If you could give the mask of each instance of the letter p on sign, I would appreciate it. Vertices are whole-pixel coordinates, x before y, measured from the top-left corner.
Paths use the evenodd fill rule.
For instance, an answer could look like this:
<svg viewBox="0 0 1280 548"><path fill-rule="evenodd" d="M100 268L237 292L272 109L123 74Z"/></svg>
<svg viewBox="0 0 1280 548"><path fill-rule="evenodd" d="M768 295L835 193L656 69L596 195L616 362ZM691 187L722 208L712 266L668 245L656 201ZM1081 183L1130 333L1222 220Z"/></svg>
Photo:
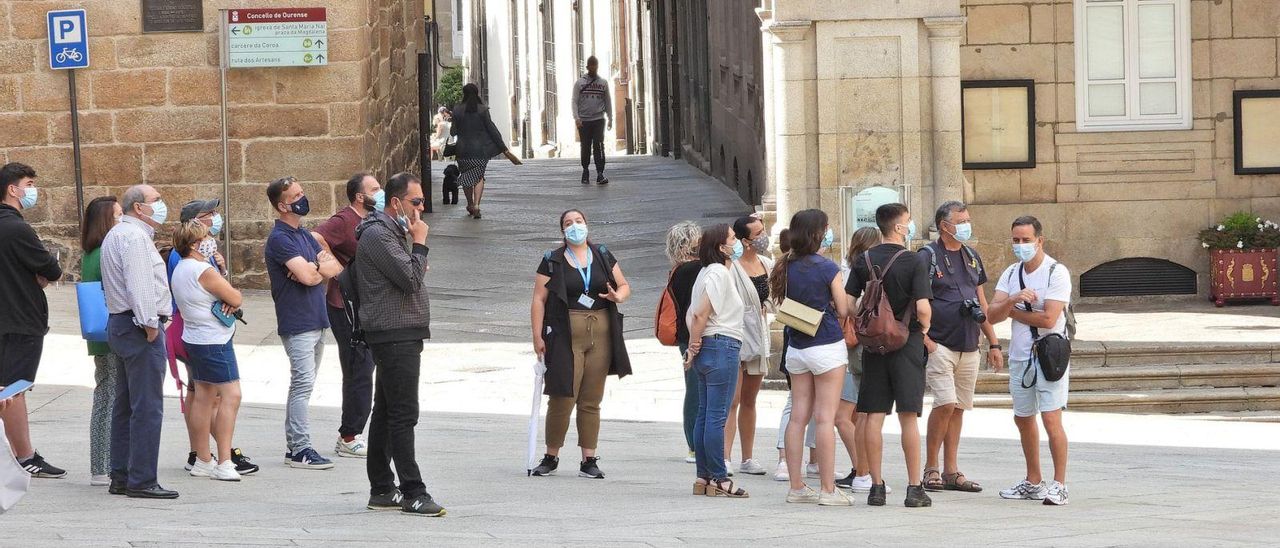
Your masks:
<svg viewBox="0 0 1280 548"><path fill-rule="evenodd" d="M53 18L54 29L55 29L52 39L55 44L76 43L85 42L80 24L81 18L74 16L59 16Z"/></svg>

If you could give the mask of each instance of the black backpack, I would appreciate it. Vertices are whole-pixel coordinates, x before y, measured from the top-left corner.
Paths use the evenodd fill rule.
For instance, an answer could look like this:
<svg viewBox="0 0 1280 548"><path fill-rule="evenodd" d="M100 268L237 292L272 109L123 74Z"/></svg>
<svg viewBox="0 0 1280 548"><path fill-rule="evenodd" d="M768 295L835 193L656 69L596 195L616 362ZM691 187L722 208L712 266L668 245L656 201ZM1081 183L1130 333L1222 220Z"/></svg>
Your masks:
<svg viewBox="0 0 1280 548"><path fill-rule="evenodd" d="M348 343L352 349L368 348L360 319L359 310L361 303L358 288L357 258L353 256L348 265L335 279L339 285L339 290L344 302L344 313L351 326L351 335ZM357 228L356 237L358 243L363 232L363 224Z"/></svg>

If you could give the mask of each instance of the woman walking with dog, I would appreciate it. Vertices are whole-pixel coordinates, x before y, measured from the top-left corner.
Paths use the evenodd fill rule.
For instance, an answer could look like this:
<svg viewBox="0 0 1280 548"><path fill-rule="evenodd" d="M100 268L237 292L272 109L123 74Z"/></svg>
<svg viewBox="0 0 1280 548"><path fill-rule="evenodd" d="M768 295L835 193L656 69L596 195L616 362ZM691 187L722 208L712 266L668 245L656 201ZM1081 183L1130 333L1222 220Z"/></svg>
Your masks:
<svg viewBox="0 0 1280 548"><path fill-rule="evenodd" d="M521 161L506 145L504 139L492 121L488 108L480 98L478 87L474 83L463 86L463 97L452 113L451 135L456 136L457 163L459 171L458 185L462 188L467 201L467 213L475 219L481 219L480 207L485 187L485 173L489 160L501 153L515 165L522 165Z"/></svg>

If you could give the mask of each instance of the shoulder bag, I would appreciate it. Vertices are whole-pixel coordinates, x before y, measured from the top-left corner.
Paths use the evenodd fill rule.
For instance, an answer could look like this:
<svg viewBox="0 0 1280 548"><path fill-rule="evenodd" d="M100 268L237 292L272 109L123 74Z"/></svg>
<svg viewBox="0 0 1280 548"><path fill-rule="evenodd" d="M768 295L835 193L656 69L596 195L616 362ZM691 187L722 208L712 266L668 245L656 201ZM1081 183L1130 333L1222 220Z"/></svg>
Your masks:
<svg viewBox="0 0 1280 548"><path fill-rule="evenodd" d="M1032 359L1037 362L1045 379L1050 382L1058 381L1065 375L1068 369L1071 355L1071 340L1058 333L1050 333L1041 337L1038 329L1034 326L1030 326L1032 338ZM1020 288L1026 289L1023 267L1017 265ZM1020 382L1023 388L1029 388L1037 383L1034 375L1031 383L1027 385L1025 372ZM1048 284L1052 283L1053 268L1057 266L1056 261L1050 268L1048 275ZM1030 303L1024 303L1027 312L1033 311ZM1069 314L1065 306L1063 314Z"/></svg>
<svg viewBox="0 0 1280 548"><path fill-rule="evenodd" d="M784 285L784 298L781 305L777 308L776 318L779 322L801 333L811 336L815 336L822 322L824 311L816 309L786 297L786 289Z"/></svg>

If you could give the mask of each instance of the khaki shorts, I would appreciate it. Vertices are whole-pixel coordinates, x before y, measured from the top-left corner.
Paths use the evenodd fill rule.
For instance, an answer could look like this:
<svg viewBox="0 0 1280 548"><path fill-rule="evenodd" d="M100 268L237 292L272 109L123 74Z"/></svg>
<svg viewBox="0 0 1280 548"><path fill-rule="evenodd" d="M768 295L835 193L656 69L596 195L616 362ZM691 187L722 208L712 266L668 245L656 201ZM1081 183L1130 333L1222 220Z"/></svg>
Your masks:
<svg viewBox="0 0 1280 548"><path fill-rule="evenodd" d="M961 410L972 410L978 370L980 363L980 352L957 352L938 344L936 351L929 355L926 370L926 383L934 398L932 406L937 407L955 403Z"/></svg>

